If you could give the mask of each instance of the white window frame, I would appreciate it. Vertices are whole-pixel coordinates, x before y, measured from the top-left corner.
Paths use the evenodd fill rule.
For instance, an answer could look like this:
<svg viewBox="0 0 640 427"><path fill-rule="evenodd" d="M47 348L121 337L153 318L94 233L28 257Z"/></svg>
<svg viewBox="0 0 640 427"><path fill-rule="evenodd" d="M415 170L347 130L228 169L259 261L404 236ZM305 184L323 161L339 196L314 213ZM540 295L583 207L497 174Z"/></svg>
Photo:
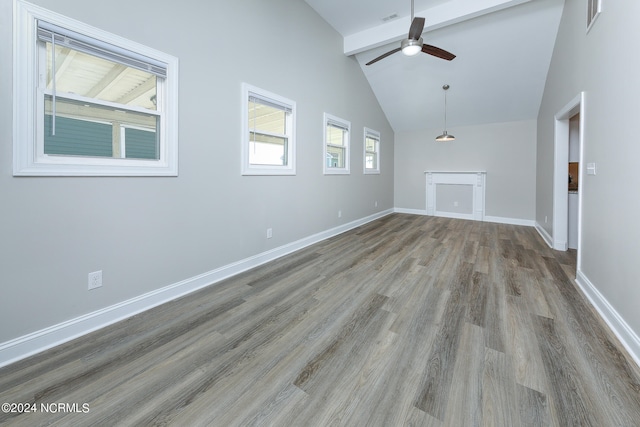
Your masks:
<svg viewBox="0 0 640 427"><path fill-rule="evenodd" d="M178 59L172 56L21 0L16 0L14 4L14 41L13 138L13 176L178 176ZM45 97L40 85L37 33L38 20L72 31L114 49L128 51L166 65L166 78L159 80L157 87L157 106L160 117L160 151L158 160L145 160L114 158L100 158L76 156L46 155L43 150L44 134L40 114L42 114L39 97Z"/></svg>
<svg viewBox="0 0 640 427"><path fill-rule="evenodd" d="M380 132L374 130L366 127L364 128L363 147L363 166L364 174L380 174L380 170L381 158L380 152L381 136ZM368 137L377 140L376 144L375 153L377 157L377 168L367 168L366 157L368 153L366 146L366 140Z"/></svg>
<svg viewBox="0 0 640 427"><path fill-rule="evenodd" d="M242 129L241 134L242 138L241 153L241 171L242 175L296 175L296 102L271 92L253 86L246 83L242 83ZM250 142L249 111L249 97L254 97L265 101L290 111L290 115L286 125L286 136L288 141L287 148L287 165L263 165L251 164L249 158Z"/></svg>
<svg viewBox="0 0 640 427"><path fill-rule="evenodd" d="M328 113L324 113L323 118L323 171L325 175L340 174L344 175L346 174L350 174L350 147L351 123L348 121L332 115ZM345 133L344 144L339 148L344 148L345 154L345 166L341 168L339 167L329 167L327 164L327 159L329 155L328 148L330 145L327 140L327 128L331 123L337 127L343 128L347 131Z"/></svg>

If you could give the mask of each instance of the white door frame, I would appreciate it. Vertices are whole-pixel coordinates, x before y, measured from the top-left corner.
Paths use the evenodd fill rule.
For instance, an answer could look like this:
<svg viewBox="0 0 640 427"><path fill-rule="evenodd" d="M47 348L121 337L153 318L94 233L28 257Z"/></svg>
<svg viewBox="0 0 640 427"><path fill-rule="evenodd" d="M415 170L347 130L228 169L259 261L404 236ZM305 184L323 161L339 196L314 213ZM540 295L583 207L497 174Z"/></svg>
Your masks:
<svg viewBox="0 0 640 427"><path fill-rule="evenodd" d="M582 186L584 182L583 177L583 153L585 92L581 92L555 115L554 142L554 169L553 192L553 248L557 250L566 251L568 247L568 178L569 136L569 119L580 112L579 129L579 156L580 165L578 181L580 185L578 193L578 269L580 265L581 226L582 212Z"/></svg>

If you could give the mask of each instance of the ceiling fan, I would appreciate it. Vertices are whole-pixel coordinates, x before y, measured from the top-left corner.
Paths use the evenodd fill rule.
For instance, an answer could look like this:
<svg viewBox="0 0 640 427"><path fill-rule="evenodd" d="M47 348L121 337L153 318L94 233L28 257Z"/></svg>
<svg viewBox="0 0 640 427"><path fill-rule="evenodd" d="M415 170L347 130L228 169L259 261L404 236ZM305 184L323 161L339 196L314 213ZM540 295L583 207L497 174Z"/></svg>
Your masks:
<svg viewBox="0 0 640 427"><path fill-rule="evenodd" d="M437 47L426 44L423 43L422 33L424 29L425 18L421 17L414 17L414 1L412 0L411 3L411 20L412 20L407 39L403 39L401 43L401 47L392 50L366 63L367 66L379 61L391 55L400 51L407 56L413 56L421 52L428 54L450 61L454 59L456 55Z"/></svg>

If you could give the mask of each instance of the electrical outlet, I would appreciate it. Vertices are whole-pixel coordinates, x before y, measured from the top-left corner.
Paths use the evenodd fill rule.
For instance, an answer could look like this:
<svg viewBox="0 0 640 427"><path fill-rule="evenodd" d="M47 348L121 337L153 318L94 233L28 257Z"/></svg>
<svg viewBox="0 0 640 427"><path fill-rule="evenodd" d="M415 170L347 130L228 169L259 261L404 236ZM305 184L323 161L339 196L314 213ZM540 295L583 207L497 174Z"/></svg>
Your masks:
<svg viewBox="0 0 640 427"><path fill-rule="evenodd" d="M374 207L378 207L378 201L375 201L374 206Z"/></svg>
<svg viewBox="0 0 640 427"><path fill-rule="evenodd" d="M102 270L94 272L88 274L88 290L91 290L97 288L102 287Z"/></svg>
<svg viewBox="0 0 640 427"><path fill-rule="evenodd" d="M266 237L269 238L267 239L272 238L272 228L268 228L266 232Z"/></svg>
<svg viewBox="0 0 640 427"><path fill-rule="evenodd" d="M339 210L338 213L338 218L341 218L342 214L341 210Z"/></svg>
<svg viewBox="0 0 640 427"><path fill-rule="evenodd" d="M548 216L547 217L546 215L544 220L546 224L548 221Z"/></svg>
<svg viewBox="0 0 640 427"><path fill-rule="evenodd" d="M454 207L458 207L459 206L459 202L458 201L454 201L453 204Z"/></svg>

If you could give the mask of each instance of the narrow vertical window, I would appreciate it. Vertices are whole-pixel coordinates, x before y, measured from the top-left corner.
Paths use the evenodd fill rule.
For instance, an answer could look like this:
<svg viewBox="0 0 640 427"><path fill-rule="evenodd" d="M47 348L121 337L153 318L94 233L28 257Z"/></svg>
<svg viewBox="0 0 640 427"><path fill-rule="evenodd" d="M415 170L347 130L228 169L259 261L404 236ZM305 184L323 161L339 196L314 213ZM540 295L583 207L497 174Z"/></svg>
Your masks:
<svg viewBox="0 0 640 427"><path fill-rule="evenodd" d="M376 174L380 173L380 133L371 129L365 128L364 131L364 174Z"/></svg>
<svg viewBox="0 0 640 427"><path fill-rule="evenodd" d="M295 174L295 103L287 99L260 89L243 84L243 132L242 155L242 174L247 175L282 175Z"/></svg>
<svg viewBox="0 0 640 427"><path fill-rule="evenodd" d="M324 115L324 174L349 174L350 170L349 153L350 147L350 122L344 120L326 113Z"/></svg>

